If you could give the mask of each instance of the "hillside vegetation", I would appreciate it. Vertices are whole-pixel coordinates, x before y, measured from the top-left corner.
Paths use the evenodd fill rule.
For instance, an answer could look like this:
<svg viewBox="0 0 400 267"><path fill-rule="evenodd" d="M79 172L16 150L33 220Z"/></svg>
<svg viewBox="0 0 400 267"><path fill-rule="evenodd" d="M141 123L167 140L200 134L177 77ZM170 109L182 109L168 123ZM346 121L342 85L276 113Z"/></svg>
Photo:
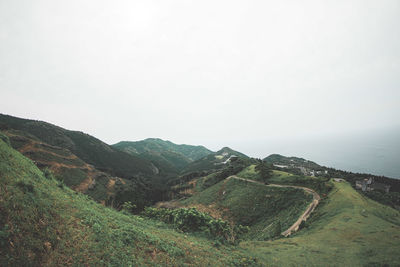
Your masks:
<svg viewBox="0 0 400 267"><path fill-rule="evenodd" d="M269 187L234 179L226 179L202 191L181 202L185 206L194 207L198 207L215 214L218 214L223 218L230 221L235 224L245 225L250 227L250 231L243 237L254 240L267 240L274 237L279 237L281 233L292 225L305 210L312 199L312 196L299 189Z"/></svg>
<svg viewBox="0 0 400 267"><path fill-rule="evenodd" d="M290 238L261 242L250 241L241 243L242 248L247 248L250 254L262 260L267 266L398 266L400 259L399 253L400 249L400 213L392 208L385 206L360 195L347 182L335 183L333 188L303 229Z"/></svg>
<svg viewBox="0 0 400 267"><path fill-rule="evenodd" d="M310 188L314 190L323 196L331 190L332 186L330 182L329 183L330 178L320 177L313 177L301 175L297 175L282 171L277 170L273 170L271 177L267 178L268 183L276 184L304 186ZM239 173L238 172L238 176L243 178L250 179L258 181L264 181L256 170L256 165L253 164L248 167Z"/></svg>
<svg viewBox="0 0 400 267"><path fill-rule="evenodd" d="M213 247L209 239L192 235L186 235L177 232L164 223L122 213L98 204L86 196L73 191L51 177L47 177L29 160L13 149L3 141L8 139L1 135L0 147L0 266L64 266L68 265L79 266L152 266L156 265L171 266L218 266L245 266L251 264L255 264L255 260L247 257L240 250L229 246Z"/></svg>

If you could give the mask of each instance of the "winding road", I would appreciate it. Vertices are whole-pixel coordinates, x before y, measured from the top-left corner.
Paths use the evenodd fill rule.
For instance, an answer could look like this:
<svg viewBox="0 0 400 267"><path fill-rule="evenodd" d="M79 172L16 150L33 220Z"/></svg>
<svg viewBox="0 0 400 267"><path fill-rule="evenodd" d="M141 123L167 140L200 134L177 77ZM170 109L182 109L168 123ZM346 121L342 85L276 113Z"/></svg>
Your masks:
<svg viewBox="0 0 400 267"><path fill-rule="evenodd" d="M315 209L319 203L321 199L318 193L311 189L306 187L290 185L269 184L265 184L261 182L244 178L242 178L234 175L229 177L226 179L235 179L253 183L269 187L273 187L292 188L301 189L308 193L313 195L313 200L308 206L304 213L300 216L296 222L285 231L280 234L284 236L286 237L289 236L294 232L298 231L300 225L302 221L306 221L309 217L310 215Z"/></svg>

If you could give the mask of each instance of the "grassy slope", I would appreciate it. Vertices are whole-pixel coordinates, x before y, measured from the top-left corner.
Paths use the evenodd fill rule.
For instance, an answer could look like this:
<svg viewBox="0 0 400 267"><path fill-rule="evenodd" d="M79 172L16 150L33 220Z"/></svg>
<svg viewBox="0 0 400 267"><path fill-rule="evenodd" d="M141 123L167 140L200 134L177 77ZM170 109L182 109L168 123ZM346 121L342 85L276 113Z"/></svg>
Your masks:
<svg viewBox="0 0 400 267"><path fill-rule="evenodd" d="M183 204L189 206L196 206L197 203L222 212L224 218L229 219L239 224L251 226L250 232L244 237L255 240L267 240L275 235L277 224L281 225L282 231L290 227L304 211L311 200L312 196L303 192L304 190L267 187L234 179L229 179L220 182L214 185L184 201Z"/></svg>
<svg viewBox="0 0 400 267"><path fill-rule="evenodd" d="M329 178L319 177L314 177L299 175L294 175L283 171L273 170L272 176L268 179L268 183L279 184L295 185L304 186L313 189L323 197L328 193L332 186L330 182L329 183ZM261 176L259 174L255 169L255 165L251 165L236 175L237 176L249 179L257 180L261 180Z"/></svg>
<svg viewBox="0 0 400 267"><path fill-rule="evenodd" d="M145 219L135 216L128 216L114 210L99 205L87 197L59 184L56 180L46 178L40 170L29 160L0 140L0 266L40 265L45 266L86 265L96 266L109 265L113 266L146 265L191 265L195 266L218 265L237 265L246 261L246 257L235 249L223 246L217 249L211 245L209 240L199 237L187 236L168 228L165 224Z"/></svg>
<svg viewBox="0 0 400 267"><path fill-rule="evenodd" d="M361 196L347 183L334 183L334 187L326 199L310 219L307 227L290 238L264 242L245 242L240 245L248 249L252 255L260 258L267 264L273 266L382 266L386 264L397 267L400 261L400 213L392 208L385 206Z"/></svg>

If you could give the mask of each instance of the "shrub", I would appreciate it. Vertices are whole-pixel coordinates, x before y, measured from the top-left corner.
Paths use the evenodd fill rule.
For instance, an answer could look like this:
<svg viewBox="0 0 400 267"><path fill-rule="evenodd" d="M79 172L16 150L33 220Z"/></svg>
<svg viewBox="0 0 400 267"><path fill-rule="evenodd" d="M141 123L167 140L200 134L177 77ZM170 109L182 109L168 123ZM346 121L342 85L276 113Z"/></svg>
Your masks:
<svg viewBox="0 0 400 267"><path fill-rule="evenodd" d="M42 171L45 177L50 180L54 180L54 176L52 172L49 168L46 168Z"/></svg>
<svg viewBox="0 0 400 267"><path fill-rule="evenodd" d="M131 203L132 202L128 201L122 204L122 209L121 209L123 213L128 214L129 214L133 213L136 208L136 205Z"/></svg>
<svg viewBox="0 0 400 267"><path fill-rule="evenodd" d="M19 181L15 184L25 193L34 193L34 185L32 183L23 181Z"/></svg>
<svg viewBox="0 0 400 267"><path fill-rule="evenodd" d="M243 234L245 233L250 229L246 226L239 225L231 226L228 222L221 219L216 219L205 213L201 212L194 208L183 208L171 210L172 209L163 209L147 207L141 214L147 217L157 219L166 223L173 224L176 228L185 232L202 232L219 240L233 243Z"/></svg>

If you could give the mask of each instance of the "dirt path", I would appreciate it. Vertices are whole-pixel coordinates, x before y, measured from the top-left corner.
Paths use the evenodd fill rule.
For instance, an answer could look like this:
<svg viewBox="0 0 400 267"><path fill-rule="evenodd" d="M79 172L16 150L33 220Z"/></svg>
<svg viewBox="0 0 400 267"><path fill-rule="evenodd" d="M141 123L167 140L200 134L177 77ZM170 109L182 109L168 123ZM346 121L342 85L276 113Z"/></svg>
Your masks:
<svg viewBox="0 0 400 267"><path fill-rule="evenodd" d="M286 237L299 230L299 227L302 221L306 221L319 203L321 198L320 197L318 193L317 193L313 190L312 189L300 186L287 185L271 184L265 184L261 182L253 180L243 178L236 176L231 176L226 179L231 179L231 178L248 182L254 183L265 186L269 187L273 187L292 188L301 189L308 193L313 195L313 200L308 206L304 213L300 216L296 222L285 231L281 233L282 235Z"/></svg>

